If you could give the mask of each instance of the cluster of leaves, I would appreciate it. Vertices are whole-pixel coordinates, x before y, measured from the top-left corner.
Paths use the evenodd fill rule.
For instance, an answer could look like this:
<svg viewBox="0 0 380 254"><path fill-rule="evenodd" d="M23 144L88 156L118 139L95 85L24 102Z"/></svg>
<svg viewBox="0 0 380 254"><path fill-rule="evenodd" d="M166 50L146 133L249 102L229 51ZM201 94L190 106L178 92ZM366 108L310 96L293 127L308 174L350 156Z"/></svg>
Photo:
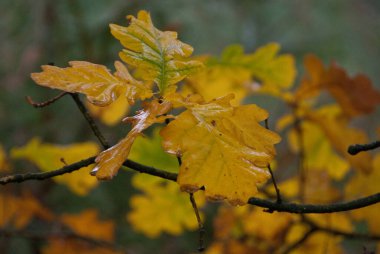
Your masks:
<svg viewBox="0 0 380 254"><path fill-rule="evenodd" d="M130 23L127 27L111 24L111 33L124 47L119 56L128 66L119 61L114 62L116 71L112 73L104 66L82 61L71 61L69 67L42 66L43 72L32 74L33 80L40 85L86 96L90 112L106 124L113 125L121 121L132 125L128 134L115 145L98 154L100 149L96 144L90 142L65 146L46 144L35 138L23 147L15 148L10 152L13 159L27 159L34 163L44 172L96 155L95 166L54 178L58 183L67 185L77 195L85 195L97 185L97 180L108 180L114 177L127 159L178 174L177 184L149 175L137 174L132 177L132 185L141 192L130 199L131 210L126 217L135 229L153 238L164 232L177 235L185 229L195 229L198 225L187 195L181 191L195 193L198 206L203 207L206 200L227 202L234 206L246 204L251 196L274 197L275 191L267 181L272 175L267 166L276 164L276 175L280 176L281 199L315 203L332 203L348 198L354 198L375 193L380 170L380 156L364 152L352 157L346 151L349 144L368 143L368 138L361 129L352 127L352 122L358 117L371 113L380 102L380 93L373 88L370 80L362 74L352 78L338 65L325 66L316 56L308 55L304 62L306 73L297 88L293 88L296 74L295 61L291 54L278 54L280 47L275 43L268 44L251 53L245 53L241 46L233 45L226 48L219 57L204 56L192 58L192 47L178 40L175 32L161 31L155 28L148 13L140 10L137 17L128 16ZM380 234L375 206L343 214L304 216L279 213L269 214L251 206L233 207L226 205L220 207L214 223L215 239L206 253L278 253L293 251L297 253L345 253L342 245L343 237L333 235L333 231L352 233L358 223L364 222L369 233ZM28 206L20 212L10 210L0 217L0 225L12 225L17 229L24 227L33 216L49 221L55 220L76 234L112 242L114 226L111 222L97 222L95 211L85 211L78 215L62 215L58 218L31 197L7 197L13 205ZM299 156L300 162L297 170L284 171L287 163L294 167L294 163L284 160L272 161L276 152L274 145L280 142L280 135L259 124L270 117L267 111L254 104L242 104L250 95L271 96L290 109L290 113L277 118L276 128L286 136L290 152ZM133 116L126 116L129 106L141 101L142 108ZM60 253L51 249L63 247L59 241L51 239L45 253ZM67 248L92 252L80 243L73 241ZM9 164L0 152L0 169L10 169ZM87 220L90 224L99 225L99 231L83 227ZM143 132L154 125L151 137L144 136ZM109 253L100 246L99 253ZM304 243L298 248L297 243Z"/></svg>

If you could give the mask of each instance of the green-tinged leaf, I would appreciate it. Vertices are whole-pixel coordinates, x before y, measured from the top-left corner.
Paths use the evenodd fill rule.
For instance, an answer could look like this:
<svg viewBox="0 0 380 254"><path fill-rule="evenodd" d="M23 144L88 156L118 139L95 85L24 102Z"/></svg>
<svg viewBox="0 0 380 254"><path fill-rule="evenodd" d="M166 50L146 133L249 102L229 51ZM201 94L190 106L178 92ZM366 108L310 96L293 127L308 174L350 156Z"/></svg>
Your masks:
<svg viewBox="0 0 380 254"><path fill-rule="evenodd" d="M121 59L127 63L137 68L144 73L143 78L149 81L154 81L162 94L176 90L175 84L190 74L199 69L203 64L198 61L192 60L188 60L193 51L193 47L177 40L177 32L165 31L161 31L155 28L148 12L144 11L139 11L137 18L131 15L127 17L130 21L130 25L127 27L111 24L111 32L121 43L126 48L120 54Z"/></svg>

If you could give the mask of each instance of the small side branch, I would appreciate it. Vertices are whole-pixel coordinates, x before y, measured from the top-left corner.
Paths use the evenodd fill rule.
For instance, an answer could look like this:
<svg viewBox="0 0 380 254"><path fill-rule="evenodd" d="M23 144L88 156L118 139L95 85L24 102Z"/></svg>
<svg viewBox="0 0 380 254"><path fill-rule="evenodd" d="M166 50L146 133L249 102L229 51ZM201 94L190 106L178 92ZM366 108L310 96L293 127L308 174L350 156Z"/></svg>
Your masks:
<svg viewBox="0 0 380 254"><path fill-rule="evenodd" d="M204 243L204 238L205 230L202 221L200 217L198 208L195 200L194 197L193 193L190 193L190 200L195 213L198 224L199 234L199 245L198 250L199 252L203 252L205 250Z"/></svg>
<svg viewBox="0 0 380 254"><path fill-rule="evenodd" d="M380 192L372 195L362 198L354 200L347 202L338 203L323 205L301 204L291 203L281 203L281 204L262 199L256 198L250 198L248 202L249 204L261 207L280 212L284 212L301 214L314 213L330 213L346 211L353 210L361 208L375 204L380 202Z"/></svg>
<svg viewBox="0 0 380 254"><path fill-rule="evenodd" d="M104 149L108 149L109 148L109 144L108 143L100 131L96 124L94 120L91 116L86 108L80 99L78 94L74 94L73 93L69 94L71 95L77 106L89 124L91 129L96 137L97 137L99 141L102 145Z"/></svg>
<svg viewBox="0 0 380 254"><path fill-rule="evenodd" d="M267 167L270 173L272 181L273 184L276 192L276 202L278 203L282 203L282 200L279 188L278 187L272 170L270 164L268 164L268 167ZM265 119L265 128L269 130L269 126L268 119ZM268 212L273 212L272 210L268 210Z"/></svg>
<svg viewBox="0 0 380 254"><path fill-rule="evenodd" d="M352 155L355 155L359 153L360 152L364 151L373 150L380 147L380 142L379 140L368 144L357 144L349 146L348 150L347 152Z"/></svg>
<svg viewBox="0 0 380 254"><path fill-rule="evenodd" d="M94 156L66 166L59 169L46 172L30 173L11 175L5 176L0 178L0 184L3 185L16 182L18 183L30 180L43 180L75 171L90 165L94 163L96 156ZM172 173L162 170L140 164L130 160L126 160L123 165L134 170L139 172L148 174L172 181L176 181L177 174Z"/></svg>
<svg viewBox="0 0 380 254"><path fill-rule="evenodd" d="M42 102L34 102L30 96L27 96L25 97L27 102L31 105L36 108L42 108L48 106L57 101L61 98L68 94L67 92L62 92L56 96L46 101Z"/></svg>
<svg viewBox="0 0 380 254"><path fill-rule="evenodd" d="M85 167L89 165L94 163L96 157L94 156L78 162L63 167L59 169L47 172L37 173L31 173L21 174L11 175L0 178L0 184L3 185L14 182L18 182L18 183L30 180L43 180L75 171L83 167Z"/></svg>

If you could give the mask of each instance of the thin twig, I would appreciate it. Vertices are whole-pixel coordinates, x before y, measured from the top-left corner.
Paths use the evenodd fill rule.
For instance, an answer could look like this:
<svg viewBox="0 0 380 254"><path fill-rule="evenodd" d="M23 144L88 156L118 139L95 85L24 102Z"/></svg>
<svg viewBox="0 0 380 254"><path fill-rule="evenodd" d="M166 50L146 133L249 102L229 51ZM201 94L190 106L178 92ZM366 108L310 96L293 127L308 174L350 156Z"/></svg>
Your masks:
<svg viewBox="0 0 380 254"><path fill-rule="evenodd" d="M380 141L376 141L368 144L362 144L350 145L347 152L352 155L355 155L359 153L359 152L373 150L379 147L380 147Z"/></svg>
<svg viewBox="0 0 380 254"><path fill-rule="evenodd" d="M108 149L109 148L109 144L108 143L100 131L96 124L94 120L91 116L86 108L80 99L78 94L70 93L72 94L70 94L81 112L90 126L90 127L94 134L102 145L104 149Z"/></svg>
<svg viewBox="0 0 380 254"><path fill-rule="evenodd" d="M375 241L380 241L380 235L373 235L360 233L354 232L347 232L337 229L333 229L335 228L321 226L311 220L305 216L304 221L307 224L311 227L316 229L316 230L324 232L329 234L341 236L352 239L359 239Z"/></svg>
<svg viewBox="0 0 380 254"><path fill-rule="evenodd" d="M380 202L380 192L372 195L357 199L351 201L338 203L317 205L309 204L284 203L279 204L275 202L270 201L253 197L248 200L249 204L276 211L280 212L284 212L300 214L313 213L330 213L346 211L353 210L361 208L375 204Z"/></svg>
<svg viewBox="0 0 380 254"><path fill-rule="evenodd" d="M200 217L198 208L196 202L194 198L193 193L190 193L190 200L195 213L198 224L199 232L199 245L198 250L199 252L203 252L205 250L204 243L204 238L205 230L202 221Z"/></svg>
<svg viewBox="0 0 380 254"><path fill-rule="evenodd" d="M316 230L314 227L311 227L302 237L292 244L287 247L283 252L283 254L287 254L291 252L293 250L297 248L309 238Z"/></svg>
<svg viewBox="0 0 380 254"><path fill-rule="evenodd" d="M42 108L50 105L58 100L68 94L67 92L62 92L56 96L46 101L42 102L34 102L32 98L29 96L27 96L25 97L27 102L31 105L36 108Z"/></svg>
<svg viewBox="0 0 380 254"><path fill-rule="evenodd" d="M282 203L282 199L281 196L280 191L277 184L272 170L270 165L269 163L267 167L270 173L273 185L275 189L276 193L276 202L278 203ZM269 130L270 130L269 127L268 119L265 119L265 128ZM272 212L274 211L268 210L266 211L268 212Z"/></svg>
<svg viewBox="0 0 380 254"><path fill-rule="evenodd" d="M282 203L282 198L280 193L280 189L278 187L272 170L270 164L268 164L268 167L267 167L271 175L272 180L276 193L276 203Z"/></svg>
<svg viewBox="0 0 380 254"><path fill-rule="evenodd" d="M295 110L297 109L294 109L295 121L295 128L297 135L299 151L298 169L299 177L299 197L301 202L305 202L306 182L306 178L305 157L305 150L303 132L299 117L297 116Z"/></svg>

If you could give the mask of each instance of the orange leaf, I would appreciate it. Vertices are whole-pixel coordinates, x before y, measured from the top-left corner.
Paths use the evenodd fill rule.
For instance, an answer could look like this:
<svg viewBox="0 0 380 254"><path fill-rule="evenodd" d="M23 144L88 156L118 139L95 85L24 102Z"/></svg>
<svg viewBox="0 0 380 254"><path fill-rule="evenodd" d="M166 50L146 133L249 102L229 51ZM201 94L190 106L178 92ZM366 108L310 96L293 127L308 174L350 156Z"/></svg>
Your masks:
<svg viewBox="0 0 380 254"><path fill-rule="evenodd" d="M89 209L84 211L79 214L63 214L60 219L62 222L77 234L95 239L106 241L114 241L114 231L115 227L114 222L109 220L107 221L100 221L98 218L98 212L93 209Z"/></svg>
<svg viewBox="0 0 380 254"><path fill-rule="evenodd" d="M204 186L207 199L220 200L226 199L232 204L237 205L245 204L249 198L257 193L256 185L267 180L269 172L265 169L275 153L274 144L279 142L280 138L277 134L257 124L268 117L268 113L264 110L255 105L249 105L234 107L230 105L230 100L234 97L230 95L207 103L195 105L181 114L167 126L161 130L161 134L164 140L163 144L165 151L182 156L182 163L179 174L178 181L182 190L189 192L195 192Z"/></svg>
<svg viewBox="0 0 380 254"><path fill-rule="evenodd" d="M342 108L345 114L350 117L358 115L371 113L380 102L380 92L374 89L370 80L365 75L359 74L352 78L349 77L345 70L334 63L325 69L320 59L313 55L310 55L305 58L304 63L308 73L307 77L304 77L301 85L297 92L297 97L307 97L314 96L319 93L319 90L325 89L335 98Z"/></svg>
<svg viewBox="0 0 380 254"><path fill-rule="evenodd" d="M96 159L97 166L92 170L92 174L96 174L96 177L101 180L105 180L112 179L117 173L119 169L128 156L132 145L137 136L141 134L141 132L150 126L155 123L162 123L163 121L172 116L164 116L171 108L171 103L167 102L160 103L156 100L149 103L145 103L144 109L139 111L137 115L130 117L125 118L124 121L132 123L133 127L126 137L117 144L99 154Z"/></svg>

